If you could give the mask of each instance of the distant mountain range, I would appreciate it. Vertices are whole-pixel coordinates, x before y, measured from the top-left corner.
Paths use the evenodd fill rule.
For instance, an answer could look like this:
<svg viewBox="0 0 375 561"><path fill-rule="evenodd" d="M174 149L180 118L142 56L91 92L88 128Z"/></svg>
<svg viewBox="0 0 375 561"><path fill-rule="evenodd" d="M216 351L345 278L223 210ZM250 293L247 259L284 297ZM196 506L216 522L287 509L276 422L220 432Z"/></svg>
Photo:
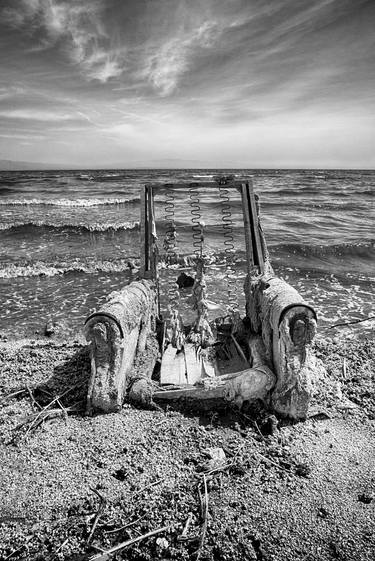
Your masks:
<svg viewBox="0 0 375 561"><path fill-rule="evenodd" d="M100 166L97 165L93 166L84 165L80 166L76 165L60 164L49 164L38 162L33 162L6 160L0 160L0 171L7 171L40 170L56 170L79 169L135 169L139 168L148 169L213 169L218 168L211 163L195 160L171 159L159 159L161 160L139 161L129 162L125 164L117 162ZM220 167L230 169L240 167L232 162L222 162Z"/></svg>
<svg viewBox="0 0 375 561"><path fill-rule="evenodd" d="M0 171L15 171L30 170L63 169L67 169L66 167L62 168L56 164L55 165L36 162L15 161L11 160L0 160Z"/></svg>

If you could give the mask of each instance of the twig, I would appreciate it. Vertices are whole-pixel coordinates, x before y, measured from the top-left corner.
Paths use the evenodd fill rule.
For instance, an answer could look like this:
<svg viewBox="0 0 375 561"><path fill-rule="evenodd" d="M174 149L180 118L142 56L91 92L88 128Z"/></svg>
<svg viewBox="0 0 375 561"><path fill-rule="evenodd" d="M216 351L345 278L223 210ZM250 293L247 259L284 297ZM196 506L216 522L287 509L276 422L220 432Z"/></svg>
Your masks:
<svg viewBox="0 0 375 561"><path fill-rule="evenodd" d="M104 508L106 503L106 499L99 492L93 488L91 488L92 492L93 492L99 497L100 501L100 502L90 533L86 541L87 544L89 544L93 536L100 517Z"/></svg>
<svg viewBox="0 0 375 561"><path fill-rule="evenodd" d="M232 339L238 352L245 363L249 366L249 363L245 356L243 351L241 347L232 332L231 337Z"/></svg>
<svg viewBox="0 0 375 561"><path fill-rule="evenodd" d="M183 530L180 536L177 537L177 540L180 541L187 541L188 538L187 537L188 531L193 518L193 515L190 511L187 519Z"/></svg>
<svg viewBox="0 0 375 561"><path fill-rule="evenodd" d="M375 316L369 316L369 317L352 321L350 322L346 322L335 324L331 326L330 325L330 329L337 327L351 325L375 319Z"/></svg>
<svg viewBox="0 0 375 561"><path fill-rule="evenodd" d="M26 432L24 436L24 438L26 438L28 434L32 429L32 428L36 427L41 423L37 423L38 419L55 403L61 399L64 396L74 389L75 389L83 385L83 383L81 384L76 386L72 386L69 388L59 396L57 396L48 404L42 409L31 423Z"/></svg>
<svg viewBox="0 0 375 561"><path fill-rule="evenodd" d="M68 414L66 408L63 406L59 398L57 401L57 403L62 411L63 413L63 415L66 423L68 416Z"/></svg>
<svg viewBox="0 0 375 561"><path fill-rule="evenodd" d="M53 396L50 392L40 387L38 387L37 390L43 393L49 397L52 398Z"/></svg>
<svg viewBox="0 0 375 561"><path fill-rule="evenodd" d="M48 561L52 561L57 555L60 551L66 544L69 540L71 538L67 537L60 545L48 558L47 556Z"/></svg>
<svg viewBox="0 0 375 561"><path fill-rule="evenodd" d="M198 561L202 552L203 547L206 535L208 522L208 497L207 482L206 477L207 476L203 475L204 493L204 499L202 512L203 516L203 523L202 528L199 548L198 548L196 560Z"/></svg>
<svg viewBox="0 0 375 561"><path fill-rule="evenodd" d="M34 536L28 536L24 542L19 548L15 550L9 555L3 560L6 561L22 550L33 537Z"/></svg>
<svg viewBox="0 0 375 561"><path fill-rule="evenodd" d="M231 463L226 464L212 469L208 471L204 474L206 478L207 477L217 473L225 471L230 468L233 467L234 463L235 462L231 462Z"/></svg>
<svg viewBox="0 0 375 561"><path fill-rule="evenodd" d="M145 518L146 514L145 514L134 521L126 524L126 525L123 526L112 530L105 531L105 534L109 534L116 533L120 531L128 528L132 526L140 521Z"/></svg>
<svg viewBox="0 0 375 561"><path fill-rule="evenodd" d="M275 462L269 458L256 451L254 452L260 457L267 462L268 462L276 467L285 471L289 473L291 473L291 471L283 466Z"/></svg>
<svg viewBox="0 0 375 561"><path fill-rule="evenodd" d="M342 370L343 378L346 379L347 377L347 370L346 359L347 358L343 357Z"/></svg>
<svg viewBox="0 0 375 561"><path fill-rule="evenodd" d="M26 386L26 389L30 397L32 404L33 405L37 407L40 411L43 408L35 399L31 390L29 386Z"/></svg>
<svg viewBox="0 0 375 561"><path fill-rule="evenodd" d="M36 423L30 428L37 428L42 422L48 418L51 419L57 417L62 416L62 411L59 409L52 409L44 411L40 411L41 415L35 413L27 417L12 429L15 431L22 427L28 423ZM39 419L37 423L34 422L38 419Z"/></svg>
<svg viewBox="0 0 375 561"><path fill-rule="evenodd" d="M25 388L18 390L6 395L2 398L2 401L8 399L10 399L26 392L27 392L27 389Z"/></svg>
<svg viewBox="0 0 375 561"><path fill-rule="evenodd" d="M169 526L164 526L164 527L151 531L145 534L132 539L128 540L117 545L112 548L105 551L101 554L95 555L89 558L89 561L108 561L111 556L121 550L133 544L153 536L166 531L169 530Z"/></svg>
<svg viewBox="0 0 375 561"><path fill-rule="evenodd" d="M256 420L254 420L254 424L262 440L265 441L265 438L260 429L258 424Z"/></svg>
<svg viewBox="0 0 375 561"><path fill-rule="evenodd" d="M69 537L67 537L64 541L58 548L55 552L55 554L59 552L66 544L69 540Z"/></svg>
<svg viewBox="0 0 375 561"><path fill-rule="evenodd" d="M64 416L64 412L60 409L49 409L40 411L37 415L36 413L28 416L11 430L16 431L24 426L29 423L32 423L28 430L29 433L31 429L36 429L43 421L52 419ZM84 410L76 408L76 404L64 410L68 413L76 413ZM38 419L38 422L34 422Z"/></svg>
<svg viewBox="0 0 375 561"><path fill-rule="evenodd" d="M200 504L200 514L203 519L204 514L203 511L203 503L202 494L200 488L200 482L198 485L198 493Z"/></svg>
<svg viewBox="0 0 375 561"><path fill-rule="evenodd" d="M162 479L160 479L156 481L151 483L135 492L132 496L132 498L133 498L147 489L160 483L164 480Z"/></svg>
<svg viewBox="0 0 375 561"><path fill-rule="evenodd" d="M320 416L324 416L328 419L330 419L332 418L330 414L326 411L322 409L321 410L313 411L310 412L307 417L309 419L313 419Z"/></svg>

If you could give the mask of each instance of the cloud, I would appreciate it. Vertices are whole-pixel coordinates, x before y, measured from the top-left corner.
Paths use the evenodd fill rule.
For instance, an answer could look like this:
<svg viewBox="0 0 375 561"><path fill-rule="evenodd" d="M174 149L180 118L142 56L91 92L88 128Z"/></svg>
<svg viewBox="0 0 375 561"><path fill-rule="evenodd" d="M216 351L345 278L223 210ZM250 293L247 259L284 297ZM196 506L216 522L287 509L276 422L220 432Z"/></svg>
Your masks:
<svg viewBox="0 0 375 561"><path fill-rule="evenodd" d="M47 49L53 46L59 41L63 41L63 48L70 59L79 66L83 74L90 80L95 79L105 83L110 79L120 76L124 70L124 55L122 50L112 49L111 39L105 30L102 21L102 13L106 4L97 0L86 1L82 0L65 0L58 2L54 0L20 0L19 6L5 7L1 13L4 22L13 28L27 28L29 33L44 32L46 36L40 37L39 44L32 47L32 51Z"/></svg>
<svg viewBox="0 0 375 561"><path fill-rule="evenodd" d="M111 52L107 52L103 49L95 48L91 50L91 54L85 57L80 61L87 76L92 79L96 79L103 83L107 82L111 78L120 76L124 72L123 61L123 57L115 51Z"/></svg>
<svg viewBox="0 0 375 561"><path fill-rule="evenodd" d="M29 135L21 134L4 134L0 133L0 138L9 139L13 139L30 141L41 140L45 139L45 136L39 135L34 134L36 133L30 133Z"/></svg>
<svg viewBox="0 0 375 561"><path fill-rule="evenodd" d="M57 113L53 111L42 110L28 109L12 109L10 110L0 110L0 117L8 119L15 119L31 121L36 121L55 122L64 121L75 120L78 118L72 114L67 114Z"/></svg>
<svg viewBox="0 0 375 561"><path fill-rule="evenodd" d="M194 28L180 31L157 47L156 52L146 55L141 76L147 79L162 96L168 96L176 90L180 77L189 69L191 60L199 49L207 49L212 48L220 34L221 30L215 22L206 20L202 22ZM153 45L150 50L155 51L155 47Z"/></svg>

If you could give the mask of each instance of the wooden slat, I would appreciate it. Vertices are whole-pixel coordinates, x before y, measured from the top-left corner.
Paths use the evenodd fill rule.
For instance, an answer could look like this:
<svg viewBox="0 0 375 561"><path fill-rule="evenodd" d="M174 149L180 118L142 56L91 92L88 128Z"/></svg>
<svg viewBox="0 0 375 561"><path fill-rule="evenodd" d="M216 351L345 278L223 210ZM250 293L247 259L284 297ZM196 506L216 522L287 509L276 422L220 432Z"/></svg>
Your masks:
<svg viewBox="0 0 375 561"><path fill-rule="evenodd" d="M223 399L225 392L225 384L224 384L214 388L207 389L203 387L191 386L190 385L184 388L175 390L157 391L152 395L155 400L175 400L183 398L192 398L197 400L218 399Z"/></svg>
<svg viewBox="0 0 375 561"><path fill-rule="evenodd" d="M194 345L190 343L186 343L184 347L185 358L186 364L187 380L188 384L193 385L201 379L202 371L202 359L197 357L196 351Z"/></svg>
<svg viewBox="0 0 375 561"><path fill-rule="evenodd" d="M216 376L215 367L215 365L206 358L203 358L202 363L202 377L207 377L212 378Z"/></svg>
<svg viewBox="0 0 375 561"><path fill-rule="evenodd" d="M173 189L188 189L192 186L199 188L199 189L214 188L216 189L221 186L229 189L233 188L239 190L241 186L244 182L248 182L251 180L245 178L240 181L232 181L221 185L216 182L205 182L183 183L178 183L156 184L148 184L147 187L152 187L156 192L159 190L173 187Z"/></svg>
<svg viewBox="0 0 375 561"><path fill-rule="evenodd" d="M160 379L160 384L163 385L167 384L178 385L182 385L187 384L185 359L183 351L178 352L170 343L164 352L162 357Z"/></svg>
<svg viewBox="0 0 375 561"><path fill-rule="evenodd" d="M147 188L146 186L141 189L140 214L140 234L141 260L140 273L141 277L144 277L145 273L148 269L148 252L147 219Z"/></svg>
<svg viewBox="0 0 375 561"><path fill-rule="evenodd" d="M250 211L249 206L249 199L247 195L247 184L243 183L241 186L241 193L243 210L243 214L245 235L246 252L247 262L247 271L250 275L254 266L253 243L252 239Z"/></svg>
<svg viewBox="0 0 375 561"><path fill-rule="evenodd" d="M248 195L250 204L251 220L253 240L253 251L256 265L259 267L261 275L264 273L264 259L262 247L260 238L258 220L258 215L256 209L256 203L252 186L248 185Z"/></svg>

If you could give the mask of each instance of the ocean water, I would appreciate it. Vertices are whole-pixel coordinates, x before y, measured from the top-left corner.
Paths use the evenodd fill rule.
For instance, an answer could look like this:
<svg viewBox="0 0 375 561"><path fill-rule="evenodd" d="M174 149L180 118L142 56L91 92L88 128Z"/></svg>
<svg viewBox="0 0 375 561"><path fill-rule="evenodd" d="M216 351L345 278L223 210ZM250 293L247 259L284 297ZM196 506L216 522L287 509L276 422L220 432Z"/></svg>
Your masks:
<svg viewBox="0 0 375 561"><path fill-rule="evenodd" d="M194 267L186 257L195 253L192 223L196 196L190 191L188 183L209 180L215 176L233 174L238 178L250 177L260 198L262 224L275 272L293 285L317 309L320 335L333 337L343 331L350 337L372 336L375 329L375 320L335 329L329 326L375 315L375 171L279 170L86 170L80 171L0 172L0 333L13 337L42 335L47 320L56 321L67 335L74 336L81 331L85 318L100 305L111 291L119 289L136 277L140 254L140 187L145 184L187 183L185 190L159 189L156 198L156 213L160 266L161 309L166 310L168 302L175 297L173 287L179 270L165 266L171 252L181 256L179 268L194 274ZM199 219L204 224L203 251L207 260L207 281L209 296L225 313L228 303L244 311L243 286L246 265L241 202L238 193L231 193L228 200L217 190L198 189ZM189 291L184 290L177 303L186 322L193 318ZM172 217L176 228L175 242L168 244L168 228ZM225 215L230 224L230 236L225 235ZM129 259L136 269L128 268Z"/></svg>

